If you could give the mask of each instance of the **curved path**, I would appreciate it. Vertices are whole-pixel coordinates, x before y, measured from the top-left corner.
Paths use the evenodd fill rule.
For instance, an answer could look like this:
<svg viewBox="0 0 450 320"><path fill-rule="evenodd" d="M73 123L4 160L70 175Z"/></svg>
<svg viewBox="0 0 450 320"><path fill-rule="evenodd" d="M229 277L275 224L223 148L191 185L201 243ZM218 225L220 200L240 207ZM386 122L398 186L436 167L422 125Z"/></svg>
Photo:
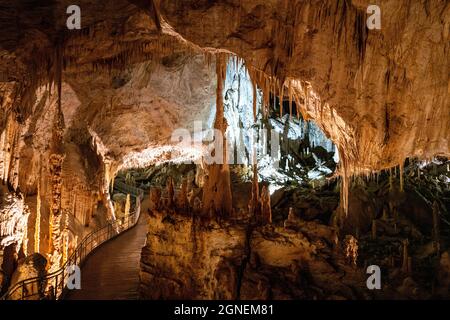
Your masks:
<svg viewBox="0 0 450 320"><path fill-rule="evenodd" d="M139 298L139 270L140 266L141 250L145 243L147 231L147 207L143 202L141 205L141 212L138 224L130 230L109 241L101 246L87 258L81 269L81 290L74 290L70 291L66 294L65 299L70 300L134 300Z"/></svg>

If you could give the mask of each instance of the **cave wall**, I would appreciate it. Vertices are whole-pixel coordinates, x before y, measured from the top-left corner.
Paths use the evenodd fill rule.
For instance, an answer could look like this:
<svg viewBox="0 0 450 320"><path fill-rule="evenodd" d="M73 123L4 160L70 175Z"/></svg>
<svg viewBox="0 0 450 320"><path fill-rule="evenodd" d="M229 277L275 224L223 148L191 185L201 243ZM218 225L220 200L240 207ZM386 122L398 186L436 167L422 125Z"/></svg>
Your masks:
<svg viewBox="0 0 450 320"><path fill-rule="evenodd" d="M148 299L276 299L351 299L367 297L371 295L365 286L364 273L360 270L356 270L340 254L335 241L335 232L333 228L316 222L307 222L291 216L282 226L273 227L269 225L255 227L244 220L239 222L231 221L218 223L213 219L206 219L165 211L152 210L148 223L148 231L146 245L142 248L140 277L141 285L141 298Z"/></svg>

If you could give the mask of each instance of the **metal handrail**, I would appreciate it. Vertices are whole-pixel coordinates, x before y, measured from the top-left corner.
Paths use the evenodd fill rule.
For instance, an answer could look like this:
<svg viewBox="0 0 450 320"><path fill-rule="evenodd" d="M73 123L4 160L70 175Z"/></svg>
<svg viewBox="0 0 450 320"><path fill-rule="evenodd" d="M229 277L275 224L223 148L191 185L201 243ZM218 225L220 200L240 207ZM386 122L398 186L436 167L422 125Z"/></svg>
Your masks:
<svg viewBox="0 0 450 320"><path fill-rule="evenodd" d="M126 189L121 186L114 185L116 189L129 193L137 199L135 208L130 214L126 216L109 223L105 226L90 233L84 238L61 268L53 272L41 277L35 277L23 280L17 283L2 296L0 300L27 300L50 299L48 300L60 299L66 292L66 286L69 274L67 274L67 267L74 265L79 266L85 261L86 257L102 244L112 239L135 226L139 220L140 214L140 202L143 196L143 190L133 187L133 190Z"/></svg>

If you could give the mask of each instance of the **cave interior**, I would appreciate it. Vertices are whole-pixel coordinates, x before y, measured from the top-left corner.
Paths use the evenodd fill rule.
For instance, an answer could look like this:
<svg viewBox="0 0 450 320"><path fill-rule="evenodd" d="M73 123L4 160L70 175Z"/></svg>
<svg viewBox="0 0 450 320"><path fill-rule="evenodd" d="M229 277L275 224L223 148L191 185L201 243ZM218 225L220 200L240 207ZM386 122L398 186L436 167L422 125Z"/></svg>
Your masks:
<svg viewBox="0 0 450 320"><path fill-rule="evenodd" d="M363 0L182 0L120 0L114 1L78 0L74 9L68 0L0 0L0 295L4 299L153 299L298 300L450 299L450 71L450 2L437 0L423 1L395 0L377 1L383 20L380 30L370 30L367 24L369 1ZM67 266L80 266L82 290L67 290ZM382 273L381 281L368 279L375 267ZM94 288L107 282L106 293ZM68 28L80 15L79 27Z"/></svg>

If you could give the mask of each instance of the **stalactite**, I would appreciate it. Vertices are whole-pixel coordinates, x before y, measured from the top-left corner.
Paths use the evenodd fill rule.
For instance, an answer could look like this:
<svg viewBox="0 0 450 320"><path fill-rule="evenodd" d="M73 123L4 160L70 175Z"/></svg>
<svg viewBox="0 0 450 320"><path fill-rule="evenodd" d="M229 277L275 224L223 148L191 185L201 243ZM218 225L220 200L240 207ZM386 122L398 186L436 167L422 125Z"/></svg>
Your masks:
<svg viewBox="0 0 450 320"><path fill-rule="evenodd" d="M28 254L28 222L27 225L24 229L22 240L22 250L24 255L27 256Z"/></svg>
<svg viewBox="0 0 450 320"><path fill-rule="evenodd" d="M340 203L341 211L345 214L345 218L347 216L348 212L348 204L350 181L350 176L348 170L348 160L344 151L342 148L339 148L339 154L341 158L340 161L340 168L341 182L340 199L341 205Z"/></svg>
<svg viewBox="0 0 450 320"><path fill-rule="evenodd" d="M114 187L115 175L116 174L112 174L111 179L110 188L110 192L113 192Z"/></svg>
<svg viewBox="0 0 450 320"><path fill-rule="evenodd" d="M253 111L254 121L256 124L257 118L257 87L255 82L253 81L252 80L253 96Z"/></svg>
<svg viewBox="0 0 450 320"><path fill-rule="evenodd" d="M393 169L389 168L389 190L392 191L393 189L393 183L392 170Z"/></svg>
<svg viewBox="0 0 450 320"><path fill-rule="evenodd" d="M404 161L402 161L399 166L400 185L400 192L403 192L404 190Z"/></svg>
<svg viewBox="0 0 450 320"><path fill-rule="evenodd" d="M10 116L7 121L5 132L3 147L3 170L4 168L3 175L3 181L5 184L8 180L9 171L11 154L11 146L10 142L11 136L10 138L11 132L11 123L12 119Z"/></svg>
<svg viewBox="0 0 450 320"><path fill-rule="evenodd" d="M92 202L90 197L88 197L90 203L88 203L88 206L86 211L84 225L85 227L89 227L91 218L94 212L94 204Z"/></svg>
<svg viewBox="0 0 450 320"><path fill-rule="evenodd" d="M37 188L37 192L36 213L35 229L34 242L34 252L39 254L40 250L40 234L41 214L41 185L40 180L42 172L41 168L40 173L40 174L38 178Z"/></svg>
<svg viewBox="0 0 450 320"><path fill-rule="evenodd" d="M6 129L1 133L0 138L0 181L4 181L4 177L5 169L4 167L5 163L5 155L6 133Z"/></svg>

